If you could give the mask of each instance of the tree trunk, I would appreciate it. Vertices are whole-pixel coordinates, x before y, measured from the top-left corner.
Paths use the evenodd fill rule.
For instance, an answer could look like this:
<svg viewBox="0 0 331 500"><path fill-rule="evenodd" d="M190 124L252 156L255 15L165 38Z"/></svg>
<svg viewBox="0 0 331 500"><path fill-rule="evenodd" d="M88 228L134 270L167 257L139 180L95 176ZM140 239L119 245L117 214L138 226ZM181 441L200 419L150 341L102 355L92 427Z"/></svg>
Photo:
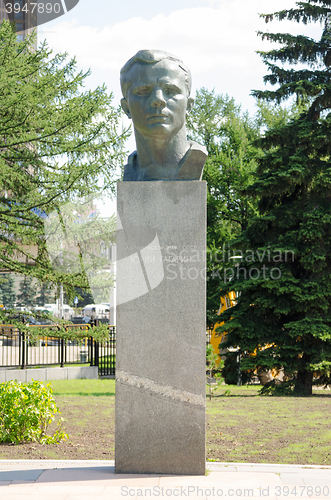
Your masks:
<svg viewBox="0 0 331 500"><path fill-rule="evenodd" d="M295 393L305 395L312 395L313 372L303 371L298 371L295 385L294 390Z"/></svg>

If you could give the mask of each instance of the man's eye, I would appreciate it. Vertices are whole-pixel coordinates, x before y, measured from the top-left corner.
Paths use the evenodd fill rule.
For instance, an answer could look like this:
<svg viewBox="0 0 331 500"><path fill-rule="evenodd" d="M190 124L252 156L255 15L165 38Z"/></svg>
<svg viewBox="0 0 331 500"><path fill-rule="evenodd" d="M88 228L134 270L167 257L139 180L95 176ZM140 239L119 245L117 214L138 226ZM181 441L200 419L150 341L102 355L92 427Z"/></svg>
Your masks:
<svg viewBox="0 0 331 500"><path fill-rule="evenodd" d="M178 93L177 88L173 87L167 87L166 86L165 91L168 95L173 95L177 93Z"/></svg>
<svg viewBox="0 0 331 500"><path fill-rule="evenodd" d="M144 89L140 89L135 92L136 94L136 95L140 96L144 96L149 94L149 89L147 88L142 88Z"/></svg>

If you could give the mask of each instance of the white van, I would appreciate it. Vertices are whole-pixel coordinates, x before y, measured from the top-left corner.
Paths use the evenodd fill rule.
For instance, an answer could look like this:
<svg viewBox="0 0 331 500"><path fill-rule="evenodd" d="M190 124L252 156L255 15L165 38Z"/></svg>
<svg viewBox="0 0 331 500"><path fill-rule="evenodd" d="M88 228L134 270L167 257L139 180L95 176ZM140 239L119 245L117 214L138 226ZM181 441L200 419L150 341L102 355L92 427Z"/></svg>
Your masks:
<svg viewBox="0 0 331 500"><path fill-rule="evenodd" d="M63 319L66 320L70 320L75 314L75 312L73 308L66 304L63 304ZM54 317L60 318L60 310L57 304L45 304L43 309L49 310L49 311L53 313Z"/></svg>
<svg viewBox="0 0 331 500"><path fill-rule="evenodd" d="M82 311L82 315L84 316L88 316L92 319L99 318L109 318L109 305L103 304L89 304L84 307Z"/></svg>
<svg viewBox="0 0 331 500"><path fill-rule="evenodd" d="M49 313L47 314L52 315L54 314L52 309L51 309L47 307L46 307L37 306L33 308L33 311L39 313L37 312L44 313Z"/></svg>
<svg viewBox="0 0 331 500"><path fill-rule="evenodd" d="M66 304L63 304L63 319L66 320L71 320L71 318L75 316L75 312L73 308L70 306Z"/></svg>
<svg viewBox="0 0 331 500"><path fill-rule="evenodd" d="M58 304L44 304L43 308L44 310L48 310L54 317L59 317L59 311L57 305Z"/></svg>

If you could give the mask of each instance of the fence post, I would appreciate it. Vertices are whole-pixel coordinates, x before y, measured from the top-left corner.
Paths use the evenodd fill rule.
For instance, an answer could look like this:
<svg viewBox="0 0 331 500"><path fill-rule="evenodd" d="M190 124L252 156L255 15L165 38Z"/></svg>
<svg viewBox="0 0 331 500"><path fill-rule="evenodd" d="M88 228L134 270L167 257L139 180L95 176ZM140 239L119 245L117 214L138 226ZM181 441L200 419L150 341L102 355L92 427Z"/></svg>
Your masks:
<svg viewBox="0 0 331 500"><path fill-rule="evenodd" d="M62 337L61 339L60 354L60 366L63 367L64 367L64 362L65 346L65 341Z"/></svg>
<svg viewBox="0 0 331 500"><path fill-rule="evenodd" d="M94 366L100 367L99 366L99 342L95 341L95 351L94 362Z"/></svg>
<svg viewBox="0 0 331 500"><path fill-rule="evenodd" d="M99 370L99 342L95 341L94 342L94 355L94 366L97 366ZM99 321L96 317L93 321L92 326L92 328L96 327L99 325Z"/></svg>
<svg viewBox="0 0 331 500"><path fill-rule="evenodd" d="M92 336L89 339L88 347L89 357L88 359L90 360L90 366L94 366L93 349L94 344L94 340Z"/></svg>
<svg viewBox="0 0 331 500"><path fill-rule="evenodd" d="M19 335L22 348L21 351L21 369L24 369L25 367L25 346L26 348L25 333L20 331L19 330Z"/></svg>
<svg viewBox="0 0 331 500"><path fill-rule="evenodd" d="M116 327L114 326L112 326L110 332L110 343L111 361L110 374L113 375L115 375L116 357L115 353L116 343Z"/></svg>

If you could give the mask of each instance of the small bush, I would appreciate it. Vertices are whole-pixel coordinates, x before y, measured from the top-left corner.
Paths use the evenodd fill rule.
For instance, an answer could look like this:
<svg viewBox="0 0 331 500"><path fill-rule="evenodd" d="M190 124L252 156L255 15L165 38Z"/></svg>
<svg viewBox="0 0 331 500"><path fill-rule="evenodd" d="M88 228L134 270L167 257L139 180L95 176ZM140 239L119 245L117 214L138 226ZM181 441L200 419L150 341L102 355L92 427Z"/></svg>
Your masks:
<svg viewBox="0 0 331 500"><path fill-rule="evenodd" d="M0 384L0 442L7 442L18 443L32 441L49 444L58 442L69 437L62 430L63 419L61 417L57 424L57 429L52 436L46 434L48 426L53 422L56 414L60 414L59 410L53 398L50 383L45 386L40 382L34 381L27 383L20 383L15 380Z"/></svg>
<svg viewBox="0 0 331 500"><path fill-rule="evenodd" d="M273 396L290 396L295 394L293 392L294 384L293 380L286 381L282 382L276 380L272 380L260 389L259 393L260 395Z"/></svg>
<svg viewBox="0 0 331 500"><path fill-rule="evenodd" d="M222 378L221 371L224 365L224 362L221 358L218 362L218 355L215 353L212 345L208 344L206 347L206 369L209 373L209 377L207 377L207 385L209 385L209 398L211 399L213 392L223 383L224 379ZM214 387L211 386L214 382Z"/></svg>
<svg viewBox="0 0 331 500"><path fill-rule="evenodd" d="M226 356L224 367L222 371L223 376L227 385L236 385L238 381L238 373L239 369L238 358L238 352L228 352ZM250 382L252 375L252 370L241 370L241 383L244 385Z"/></svg>

